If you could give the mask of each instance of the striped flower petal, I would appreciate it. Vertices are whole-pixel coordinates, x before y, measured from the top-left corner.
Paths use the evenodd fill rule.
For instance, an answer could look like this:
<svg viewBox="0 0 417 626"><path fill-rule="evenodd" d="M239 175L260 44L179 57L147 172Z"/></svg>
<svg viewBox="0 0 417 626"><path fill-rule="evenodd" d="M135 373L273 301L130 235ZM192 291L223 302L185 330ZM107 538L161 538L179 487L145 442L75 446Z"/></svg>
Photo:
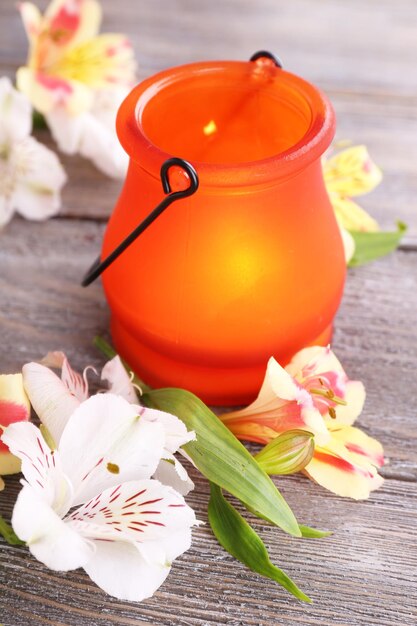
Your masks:
<svg viewBox="0 0 417 626"><path fill-rule="evenodd" d="M384 457L383 448L379 441L369 436L361 430L355 427L349 426L344 426L340 427L337 423L329 424L332 436L332 441L343 445L349 454L349 457L359 463L364 463L368 462L378 468L384 466Z"/></svg>
<svg viewBox="0 0 417 626"><path fill-rule="evenodd" d="M121 397L108 393L96 395L81 403L71 416L62 434L59 445L59 449L64 471L70 477L74 489L73 504L77 505L91 498L110 486L136 478L147 478L154 473L163 454L164 442L164 430L160 424L147 422L142 416L148 409L130 404Z"/></svg>
<svg viewBox="0 0 417 626"><path fill-rule="evenodd" d="M331 428L331 438L324 448L316 447L312 461L305 468L306 473L315 481L337 495L359 499L369 498L370 492L380 487L384 481L376 470L384 464L383 450L381 444L355 427L334 424Z"/></svg>
<svg viewBox="0 0 417 626"><path fill-rule="evenodd" d="M349 460L340 457L329 452L328 450L319 448L315 450L313 458L305 469L305 473L316 482L337 495L344 497L348 497L359 500L368 498L372 491L379 488L383 483L383 479L377 472L374 466L370 464L358 464L353 457Z"/></svg>
<svg viewBox="0 0 417 626"><path fill-rule="evenodd" d="M72 485L63 472L60 455L55 451L51 451L41 433L39 429L30 423L17 423L9 426L2 435L2 441L9 446L10 450L21 460L22 464L21 468L25 481L37 495L59 514L64 514L68 511L72 498Z"/></svg>

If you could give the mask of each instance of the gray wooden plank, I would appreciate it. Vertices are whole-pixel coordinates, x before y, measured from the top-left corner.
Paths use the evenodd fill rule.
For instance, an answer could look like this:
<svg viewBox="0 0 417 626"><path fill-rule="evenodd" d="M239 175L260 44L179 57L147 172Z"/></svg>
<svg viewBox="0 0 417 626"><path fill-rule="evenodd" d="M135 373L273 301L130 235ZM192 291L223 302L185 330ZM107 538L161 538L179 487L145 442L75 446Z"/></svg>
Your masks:
<svg viewBox="0 0 417 626"><path fill-rule="evenodd" d="M357 503L331 496L302 477L285 477L278 482L300 520L335 531L331 537L320 540L297 540L289 538L277 529L250 518L268 546L273 560L295 578L314 601L312 606L303 605L285 594L282 589L250 572L237 563L218 546L207 525L194 530L193 548L176 562L168 579L153 598L138 604L121 602L107 596L96 587L81 570L63 574L50 571L27 555L24 548L13 548L0 543L1 562L0 581L3 586L0 615L5 626L42 625L45 617L55 624L94 626L117 624L147 623L152 625L205 626L213 624L272 626L294 626L300 624L317 624L327 626L413 626L417 617L417 586L415 513L417 504L417 486L392 479L368 501ZM186 498L196 510L199 518L205 521L208 496L208 485L192 471L199 487ZM8 479L8 488L13 495L18 489L17 478ZM0 506L11 501L7 491L0 495ZM32 614L30 623L25 612L29 610Z"/></svg>
<svg viewBox="0 0 417 626"><path fill-rule="evenodd" d="M246 58L259 49L270 49L281 55L288 67L318 83L330 81L341 88L354 87L361 91L384 94L393 92L408 97L416 97L417 75L414 64L416 44L413 0L403 0L395 5L389 0L381 0L377 5L371 0L353 0L347 3L342 0L295 0L288 2L281 0L263 0L255 3L250 0L213 0L209 3L198 0L184 0L141 2L104 0L104 31L125 32L132 38L144 71L148 74L162 67L208 58ZM0 44L0 58L11 65L21 64L25 57L25 38L13 0L1 0L0 13L3 35ZM41 7L46 6L48 0L36 2Z"/></svg>

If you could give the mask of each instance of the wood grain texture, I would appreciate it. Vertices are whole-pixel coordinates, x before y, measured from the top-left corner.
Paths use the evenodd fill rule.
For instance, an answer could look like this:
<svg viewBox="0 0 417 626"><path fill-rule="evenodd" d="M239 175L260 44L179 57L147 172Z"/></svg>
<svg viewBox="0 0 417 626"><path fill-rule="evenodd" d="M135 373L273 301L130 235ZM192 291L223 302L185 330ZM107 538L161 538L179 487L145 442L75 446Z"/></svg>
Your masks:
<svg viewBox="0 0 417 626"><path fill-rule="evenodd" d="M231 626L270 624L282 626L303 624L385 626L411 626L417 616L417 578L413 540L408 531L414 522L417 503L417 490L400 481L392 480L368 502L348 504L343 500L329 495L302 477L289 477L279 481L279 485L300 519L334 531L334 536L321 540L294 540L275 529L252 519L254 526L269 547L273 561L284 568L312 597L314 604L309 607L291 599L279 587L256 576L237 563L217 545L207 526L195 529L192 549L176 562L168 580L152 599L139 604L124 603L108 597L95 586L81 570L64 574L51 572L27 556L25 549L4 546L1 553L4 566L0 574L8 584L0 602L2 619L7 625L42 624L41 618L46 617L66 626L144 623L183 626L227 624ZM187 498L200 519L206 519L208 486L197 478L198 488ZM27 622L18 614L22 608L33 612L32 622ZM10 479L10 492L17 492L16 479Z"/></svg>
<svg viewBox="0 0 417 626"><path fill-rule="evenodd" d="M413 626L417 621L417 447L415 399L417 395L417 175L417 74L415 70L417 7L414 1L330 0L214 0L210 3L193 0L104 0L104 30L126 32L134 40L142 78L165 67L206 58L246 58L257 49L268 48L282 55L286 66L327 90L338 114L338 137L365 143L386 174L382 186L361 201L388 229L398 217L410 224L408 248L374 264L349 272L345 297L336 321L334 348L351 376L365 381L368 399L359 425L383 442L390 463L383 469L386 484L367 501L358 503L335 497L301 476L280 479L279 487L302 522L335 531L332 537L321 540L295 540L257 519L252 522L269 547L273 561L287 571L314 600L312 607L294 601L279 587L247 571L218 546L207 525L195 530L192 549L174 564L173 571L155 597L140 604L121 602L104 595L81 570L65 574L52 572L29 556L27 550L0 543L0 622L6 626L100 626L146 624L150 626L204 626L222 624L233 626ZM104 363L90 343L94 335L107 333L109 314L99 282L83 290L78 283L99 250L105 223L122 183L108 180L82 159L62 157L71 182L65 190L62 216L41 225L15 219L0 236L0 372L12 372L51 349L64 349L76 368ZM26 57L26 44L14 0L0 0L0 74L11 75ZM190 469L197 486L188 499L201 520L207 521L208 484ZM18 477L9 477L6 490L0 494L0 512L9 520L19 487ZM48 144L47 134L41 132L38 137Z"/></svg>

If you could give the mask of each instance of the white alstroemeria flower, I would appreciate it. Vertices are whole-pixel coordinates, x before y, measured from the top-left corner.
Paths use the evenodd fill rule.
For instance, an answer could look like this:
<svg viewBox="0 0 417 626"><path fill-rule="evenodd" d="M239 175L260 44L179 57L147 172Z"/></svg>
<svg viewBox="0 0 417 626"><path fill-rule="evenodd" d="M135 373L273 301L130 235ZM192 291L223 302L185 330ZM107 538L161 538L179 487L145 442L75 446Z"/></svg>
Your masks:
<svg viewBox="0 0 417 626"><path fill-rule="evenodd" d="M51 451L38 428L29 423L15 423L5 430L2 440L22 462L23 486L13 511L12 526L17 535L24 540L35 557L53 570L66 571L82 567L98 586L119 599L139 601L152 595L168 575L173 560L190 547L192 526L196 523L194 512L175 490L149 478L154 473L163 452L165 434L161 424L143 419L149 409L135 407L122 398L109 393L96 395L82 402L69 419L62 433L58 449Z"/></svg>
<svg viewBox="0 0 417 626"><path fill-rule="evenodd" d="M125 176L127 169L129 158L119 142L115 131L116 115L121 103L128 94L130 90L120 89L105 89L95 92L90 111L84 111L76 115L69 115L64 106L57 106L44 116L54 139L62 152L71 155L78 154L92 161L96 167L109 177L119 179Z"/></svg>
<svg viewBox="0 0 417 626"><path fill-rule="evenodd" d="M82 401L88 398L88 384L86 376L87 367L82 376L72 369L65 354L61 352L51 352L39 363L27 363L22 370L25 388L34 409L42 423L46 426L55 441L59 443L62 433L69 418ZM173 415L153 409L147 409L143 416L144 420L160 424L165 434L164 452L153 476L164 484L172 486L184 496L195 487L185 469L174 455L177 452L182 453L181 447L195 438L195 433L187 430L183 422ZM143 407L137 407L138 401L136 390L119 357L117 356L105 364L101 374L101 379L107 382L111 393L121 396L139 410L143 411ZM61 368L61 378L60 378L47 366Z"/></svg>
<svg viewBox="0 0 417 626"><path fill-rule="evenodd" d="M9 222L15 210L29 220L44 220L57 213L61 205L60 192L66 181L66 175L56 155L50 150L30 136L32 125L32 111L31 104L24 95L16 91L7 77L2 77L0 81L0 228Z"/></svg>

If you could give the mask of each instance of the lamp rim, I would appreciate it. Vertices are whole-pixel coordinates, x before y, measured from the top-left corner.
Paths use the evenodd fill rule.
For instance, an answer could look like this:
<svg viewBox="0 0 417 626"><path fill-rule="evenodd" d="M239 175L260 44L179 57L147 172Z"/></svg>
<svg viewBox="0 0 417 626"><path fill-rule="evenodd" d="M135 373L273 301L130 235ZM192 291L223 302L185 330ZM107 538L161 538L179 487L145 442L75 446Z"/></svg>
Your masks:
<svg viewBox="0 0 417 626"><path fill-rule="evenodd" d="M290 89L305 101L311 111L311 118L308 128L301 138L288 149L263 159L236 163L217 163L189 160L197 171L202 186L219 187L264 185L294 175L321 157L330 144L334 136L336 123L334 110L327 96L314 85L294 74L275 66L268 66L265 70L274 78L278 78L282 84ZM171 154L157 145L147 136L143 124L143 113L147 104L165 88L183 80L193 74L198 75L210 73L218 75L220 81L225 72L247 73L249 67L251 71L262 71L254 61L205 61L178 66L164 70L146 79L133 88L121 105L117 116L116 125L119 141L132 161L147 171L151 176L158 178L161 164L172 156L188 157L182 154Z"/></svg>

